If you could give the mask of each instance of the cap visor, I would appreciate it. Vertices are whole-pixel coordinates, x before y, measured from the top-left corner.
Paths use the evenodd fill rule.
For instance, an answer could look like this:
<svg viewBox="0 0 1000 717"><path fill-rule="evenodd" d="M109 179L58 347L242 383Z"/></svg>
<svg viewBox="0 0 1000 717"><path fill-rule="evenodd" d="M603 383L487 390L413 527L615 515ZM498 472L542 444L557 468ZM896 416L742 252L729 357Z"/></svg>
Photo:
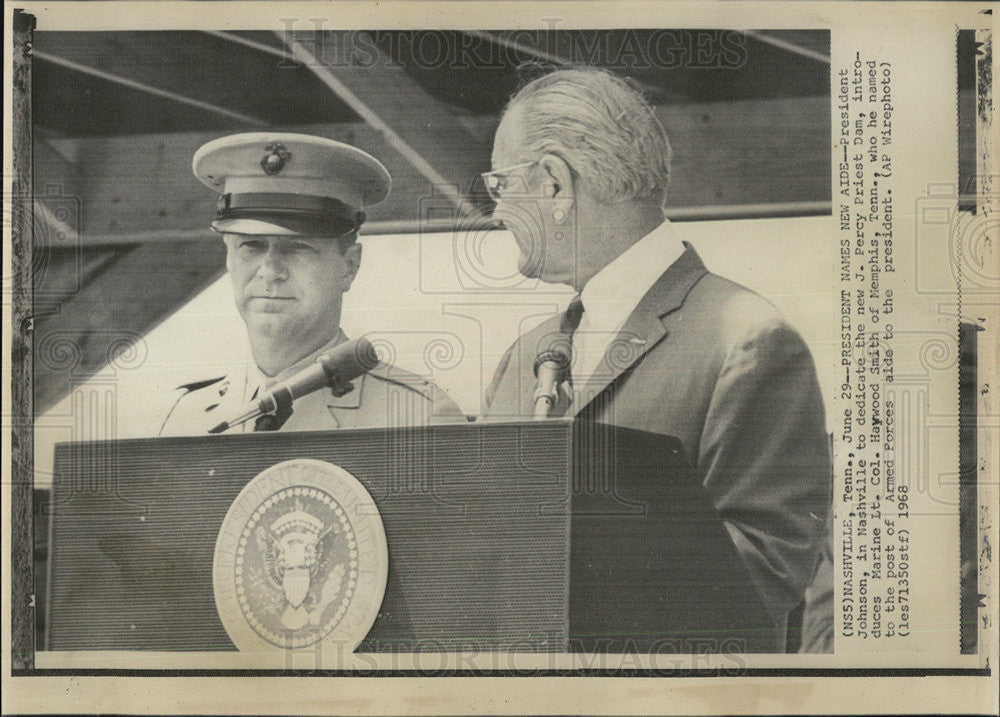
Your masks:
<svg viewBox="0 0 1000 717"><path fill-rule="evenodd" d="M212 223L212 228L218 232L228 234L265 235L280 236L294 236L304 234L293 227L254 219L241 218L235 219L219 220Z"/></svg>
<svg viewBox="0 0 1000 717"><path fill-rule="evenodd" d="M345 218L334 216L305 216L290 214L269 213L260 213L261 219L250 216L238 216L215 220L212 225L214 230L225 233L265 235L304 236L320 238L340 238L357 231L358 226Z"/></svg>

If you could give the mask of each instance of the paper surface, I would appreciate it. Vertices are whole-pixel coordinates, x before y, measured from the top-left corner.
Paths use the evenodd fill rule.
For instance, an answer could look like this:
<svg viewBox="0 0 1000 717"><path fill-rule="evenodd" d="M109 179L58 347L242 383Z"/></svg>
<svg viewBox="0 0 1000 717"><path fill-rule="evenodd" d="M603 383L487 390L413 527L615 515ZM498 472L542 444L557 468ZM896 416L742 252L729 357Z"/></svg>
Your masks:
<svg viewBox="0 0 1000 717"><path fill-rule="evenodd" d="M709 270L763 295L798 329L814 357L834 452L832 546L834 637L832 654L625 654L427 653L366 655L335 674L305 654L255 660L239 653L47 650L24 643L24 621L33 619L11 591L26 588L23 544L24 480L37 490L52 486L54 444L69 441L144 438L157 435L175 386L222 373L246 361L250 349L222 269L123 345L104 365L66 381L70 390L43 395L36 370L35 405L23 419L26 384L16 351L4 355L4 539L3 593L13 599L3 617L4 710L238 713L590 713L996 712L997 616L997 412L995 399L1000 262L997 258L991 5L984 3L465 3L120 3L22 4L36 20L36 49L44 47L43 33L109 31L108 53L118 32L184 30L163 40L165 48L195 47L200 33L268 31L275 62L307 64L293 47L314 29L351 32L353 61L337 55L345 48L305 43L321 72L365 65L369 30L440 30L409 50L427 88L459 81L451 73L501 61L482 55L482 33L507 37L506 53L534 47L535 59L580 61L615 30L635 29L638 40L620 52L621 71L647 76L702 62L706 86L727 88L703 101L656 99L674 150L676 168L666 210L679 237L695 246ZM364 266L344 300L343 330L383 342L400 367L432 377L469 416L476 416L498 360L514 338L566 307L572 288L523 280L517 273L517 246L506 231L449 231L433 212L459 202L409 138L348 90L346 105L412 169L396 179L394 192L408 192L410 215L385 217L379 232L363 236ZM113 209L119 227L73 202L72 180L85 185L99 173L67 172L63 188L33 187L48 227L68 226L77 241L161 242L206 237L209 217L148 221L158 204ZM44 277L48 264L23 255L24 230L12 218L15 205L32 206L17 180L19 94L6 72L5 105L4 346L32 344L31 334L14 319L33 315L15 276ZM36 165L54 151L71 167L128 155L128 145L153 147L154 128L135 138L97 129L76 146L46 126L34 131ZM796 74L736 79L747 47L799 54L802 62L828 66L828 97L795 91ZM200 137L227 133L208 122L190 137L175 133L158 151L181 154ZM268 95L251 77L234 77L219 97ZM494 115L512 88L484 87L483 115ZM35 334L35 361L63 357L66 348ZM72 61L103 82L103 59L79 51ZM758 186L783 182L802 193L781 204ZM36 296L35 317L59 313L64 297ZM459 110L456 121L482 135L490 120ZM256 100L227 121L252 121L267 105ZM126 170L163 197L154 170ZM12 21L5 23L5 67L13 67ZM221 117L201 99L166 98ZM738 112L719 108L748 96L762 99ZM809 45L791 43L787 30L811 31ZM68 66L48 56L42 71ZM189 154L152 167L190 163ZM122 328L87 324L91 334ZM685 48L673 44L678 36L696 38Z"/></svg>

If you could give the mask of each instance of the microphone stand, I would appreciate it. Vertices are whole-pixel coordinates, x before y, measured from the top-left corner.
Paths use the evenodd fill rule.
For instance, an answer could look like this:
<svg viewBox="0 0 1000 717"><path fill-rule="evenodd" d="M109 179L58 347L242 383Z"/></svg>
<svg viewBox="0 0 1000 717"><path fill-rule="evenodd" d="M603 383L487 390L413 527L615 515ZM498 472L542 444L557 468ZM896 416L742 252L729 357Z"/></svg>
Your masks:
<svg viewBox="0 0 1000 717"><path fill-rule="evenodd" d="M534 401L534 420L546 420L557 402L559 394L559 387L569 376L570 360L564 352L557 350L550 350L539 354L535 361L534 372L537 379L536 389L533 395Z"/></svg>
<svg viewBox="0 0 1000 717"><path fill-rule="evenodd" d="M289 412L294 400L324 387L330 388L336 396L341 396L353 389L352 380L378 365L379 361L374 348L368 340L362 337L340 345L328 353L318 357L316 363L281 383L274 386L261 397L245 405L239 414L214 426L208 432L212 434L225 432L231 428L263 415L273 414L283 410Z"/></svg>

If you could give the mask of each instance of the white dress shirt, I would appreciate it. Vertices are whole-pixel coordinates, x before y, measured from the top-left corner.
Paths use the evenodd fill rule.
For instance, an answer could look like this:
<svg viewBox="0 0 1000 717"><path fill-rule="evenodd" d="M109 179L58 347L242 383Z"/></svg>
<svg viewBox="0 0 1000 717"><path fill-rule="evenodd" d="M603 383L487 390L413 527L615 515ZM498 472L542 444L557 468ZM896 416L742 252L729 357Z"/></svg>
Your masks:
<svg viewBox="0 0 1000 717"><path fill-rule="evenodd" d="M684 252L683 243L676 237L667 219L662 224L630 247L588 281L580 293L584 309L580 324L573 337L572 375L575 390L582 389L601 361L605 353L643 297L660 277Z"/></svg>

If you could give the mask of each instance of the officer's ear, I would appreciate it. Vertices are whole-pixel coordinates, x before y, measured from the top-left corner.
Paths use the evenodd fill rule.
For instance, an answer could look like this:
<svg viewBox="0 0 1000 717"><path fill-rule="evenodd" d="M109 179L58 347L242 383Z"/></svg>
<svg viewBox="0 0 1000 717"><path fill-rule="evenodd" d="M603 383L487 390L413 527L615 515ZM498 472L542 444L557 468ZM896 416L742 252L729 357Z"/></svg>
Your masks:
<svg viewBox="0 0 1000 717"><path fill-rule="evenodd" d="M226 250L226 265L227 271L232 270L234 256L236 236L229 234L223 234L221 238Z"/></svg>
<svg viewBox="0 0 1000 717"><path fill-rule="evenodd" d="M344 292L349 289L359 270L362 256L362 246L359 242L355 241L344 247L342 253L345 259L345 264L343 280Z"/></svg>

